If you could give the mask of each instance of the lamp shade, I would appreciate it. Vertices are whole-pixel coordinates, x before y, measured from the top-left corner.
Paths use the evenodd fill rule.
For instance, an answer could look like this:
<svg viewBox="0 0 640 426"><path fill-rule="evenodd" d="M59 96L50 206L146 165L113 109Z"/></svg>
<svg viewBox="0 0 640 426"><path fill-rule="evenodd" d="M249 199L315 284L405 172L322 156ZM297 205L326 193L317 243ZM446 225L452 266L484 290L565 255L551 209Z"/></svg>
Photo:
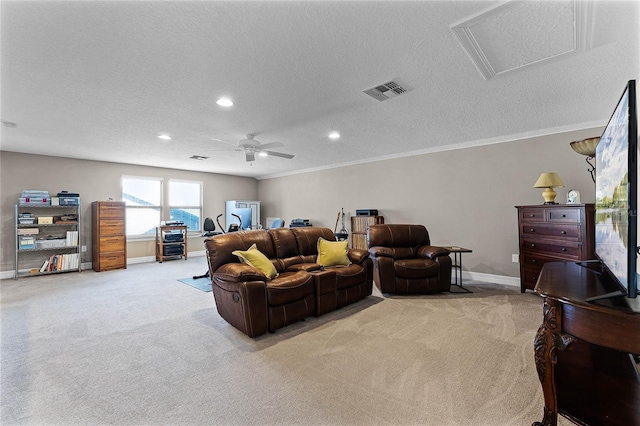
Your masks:
<svg viewBox="0 0 640 426"><path fill-rule="evenodd" d="M598 144L600 137L594 137L596 138L583 139L585 140L571 142L570 145L573 150L578 153L583 155L590 156L595 156L596 152L596 148Z"/></svg>
<svg viewBox="0 0 640 426"><path fill-rule="evenodd" d="M553 172L543 172L533 186L536 188L545 188L564 187L564 185L557 173Z"/></svg>

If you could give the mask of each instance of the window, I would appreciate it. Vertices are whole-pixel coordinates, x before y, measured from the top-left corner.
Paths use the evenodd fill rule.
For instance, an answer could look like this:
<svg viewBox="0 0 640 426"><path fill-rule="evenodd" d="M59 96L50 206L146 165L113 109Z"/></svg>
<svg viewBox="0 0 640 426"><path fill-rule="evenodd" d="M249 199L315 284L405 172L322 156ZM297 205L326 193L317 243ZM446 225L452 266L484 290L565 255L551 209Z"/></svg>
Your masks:
<svg viewBox="0 0 640 426"><path fill-rule="evenodd" d="M171 180L169 182L169 197L170 221L179 221L184 223L189 231L201 231L202 215L202 182Z"/></svg>
<svg viewBox="0 0 640 426"><path fill-rule="evenodd" d="M129 177L123 175L122 182L122 198L126 205L126 236L146 236L155 235L155 229L160 223L162 215L162 192L163 182L161 178Z"/></svg>

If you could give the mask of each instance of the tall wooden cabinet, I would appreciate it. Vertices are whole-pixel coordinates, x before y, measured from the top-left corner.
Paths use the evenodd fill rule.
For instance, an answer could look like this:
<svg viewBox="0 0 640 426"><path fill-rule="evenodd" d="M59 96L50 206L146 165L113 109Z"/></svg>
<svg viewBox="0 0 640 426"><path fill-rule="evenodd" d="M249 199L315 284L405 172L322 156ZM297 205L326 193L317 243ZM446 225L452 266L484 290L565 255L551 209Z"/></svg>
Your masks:
<svg viewBox="0 0 640 426"><path fill-rule="evenodd" d="M520 270L521 293L528 289L534 289L543 265L547 262L556 261L574 261L595 259L595 245L594 241L595 227L595 209L594 204L558 204L556 205L543 205L515 206L518 210L519 242L520 252L519 256Z"/></svg>
<svg viewBox="0 0 640 426"><path fill-rule="evenodd" d="M125 203L113 201L95 201L92 205L92 215L93 219L92 228L92 264L93 270L98 272L116 269L126 269L126 238L125 215Z"/></svg>

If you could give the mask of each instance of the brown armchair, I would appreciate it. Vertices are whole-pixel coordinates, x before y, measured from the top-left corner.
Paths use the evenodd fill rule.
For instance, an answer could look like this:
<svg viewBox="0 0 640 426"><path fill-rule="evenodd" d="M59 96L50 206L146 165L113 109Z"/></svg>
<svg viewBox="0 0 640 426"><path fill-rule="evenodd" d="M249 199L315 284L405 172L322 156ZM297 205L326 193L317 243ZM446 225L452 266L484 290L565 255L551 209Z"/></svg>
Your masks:
<svg viewBox="0 0 640 426"><path fill-rule="evenodd" d="M427 229L422 225L400 224L381 224L368 227L367 236L370 257L373 262L373 281L382 293L409 294L424 294L441 292L450 290L452 263L447 249L430 245L430 239Z"/></svg>

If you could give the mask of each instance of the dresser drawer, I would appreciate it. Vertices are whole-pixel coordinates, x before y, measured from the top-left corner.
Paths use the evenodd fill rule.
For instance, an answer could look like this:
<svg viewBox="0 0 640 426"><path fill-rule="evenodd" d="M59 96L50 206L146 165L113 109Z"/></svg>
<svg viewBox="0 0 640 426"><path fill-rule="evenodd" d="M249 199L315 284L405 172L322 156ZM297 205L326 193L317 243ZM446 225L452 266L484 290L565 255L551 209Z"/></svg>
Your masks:
<svg viewBox="0 0 640 426"><path fill-rule="evenodd" d="M566 241L562 242L552 242L548 240L529 239L523 236L522 245L523 254L534 254L541 253L561 259L572 260L580 260L581 250L581 244L577 242Z"/></svg>
<svg viewBox="0 0 640 426"><path fill-rule="evenodd" d="M108 253L99 255L99 270L103 271L111 269L115 269L126 268L126 261L124 252L119 253Z"/></svg>
<svg viewBox="0 0 640 426"><path fill-rule="evenodd" d="M552 223L568 222L573 223L580 223L580 219L581 211L576 209L568 208L557 208L553 209L548 209L548 221Z"/></svg>
<svg viewBox="0 0 640 426"><path fill-rule="evenodd" d="M100 245L99 249L101 253L112 252L120 252L120 251L124 252L126 244L126 240L124 236L115 236L111 237L100 237Z"/></svg>
<svg viewBox="0 0 640 426"><path fill-rule="evenodd" d="M111 219L107 220L102 220L99 224L99 228L100 236L120 236L124 235L124 220Z"/></svg>
<svg viewBox="0 0 640 426"><path fill-rule="evenodd" d="M123 203L107 203L101 202L98 208L99 210L99 214L100 218L105 219L123 219L124 221L125 215L125 209Z"/></svg>
<svg viewBox="0 0 640 426"><path fill-rule="evenodd" d="M548 262L556 262L559 260L556 258L552 258L540 256L536 253L531 253L525 252L522 257L522 266L525 266L529 268L536 268L541 269L544 264Z"/></svg>
<svg viewBox="0 0 640 426"><path fill-rule="evenodd" d="M567 223L567 224L558 223L553 225L549 224L523 224L521 227L521 231L524 236L529 235L537 235L556 238L575 240L579 240L581 235L580 230L580 226Z"/></svg>
<svg viewBox="0 0 640 426"><path fill-rule="evenodd" d="M522 267L521 270L521 279L524 284L524 287L528 289L534 289L536 284L542 268L528 267Z"/></svg>
<svg viewBox="0 0 640 426"><path fill-rule="evenodd" d="M546 209L539 207L529 207L520 209L520 220L523 222L527 222L531 221L536 222L542 222L546 221Z"/></svg>

